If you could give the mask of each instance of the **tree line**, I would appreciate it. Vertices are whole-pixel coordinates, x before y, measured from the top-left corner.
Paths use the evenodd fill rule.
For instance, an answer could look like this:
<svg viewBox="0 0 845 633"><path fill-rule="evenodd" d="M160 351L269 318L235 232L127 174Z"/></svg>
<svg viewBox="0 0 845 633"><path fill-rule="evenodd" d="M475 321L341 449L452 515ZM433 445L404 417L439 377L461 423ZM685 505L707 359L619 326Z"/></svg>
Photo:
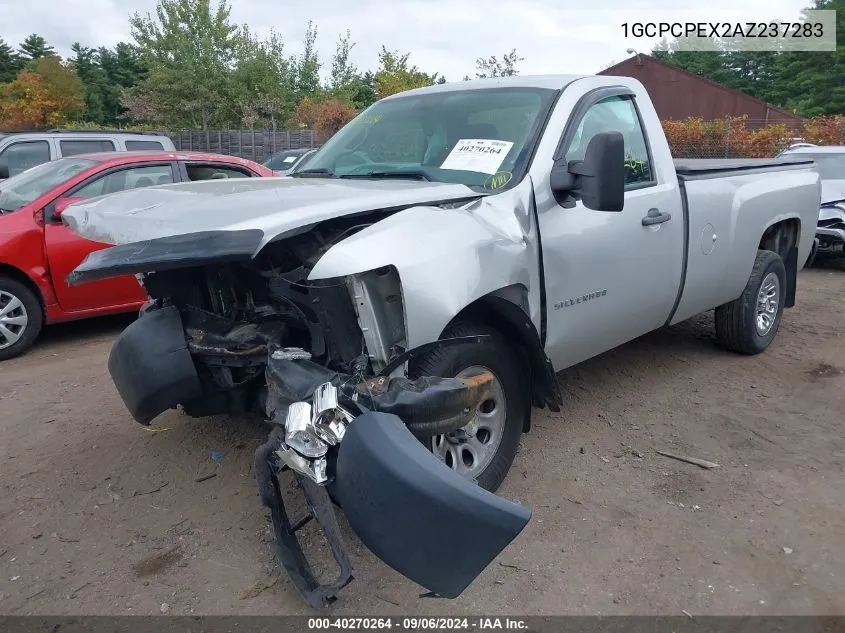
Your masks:
<svg viewBox="0 0 845 633"><path fill-rule="evenodd" d="M272 30L267 37L257 37L246 25L233 24L230 4L225 0L159 0L154 13L133 13L128 17L132 41L97 49L74 42L71 57L63 60L42 36L32 33L15 49L0 37L0 129L35 129L72 124L77 127L138 126L166 129L215 129L244 126L275 129L289 126L316 129L319 136L328 136L364 108L383 97L412 88L447 82L443 74L424 71L411 62L409 53L381 47L376 70L357 69L350 56L356 44L348 31L337 39L325 82L317 44L318 28L312 21L307 24L302 53L289 55L282 37ZM507 54L476 59L476 77L515 75L521 58L513 49Z"/></svg>
<svg viewBox="0 0 845 633"><path fill-rule="evenodd" d="M805 117L845 114L845 0L814 0L809 10L836 10L837 47L835 52L768 51L736 50L729 40L714 40L706 47L711 50L678 51L678 40L661 42L652 52L655 57L688 71L728 86Z"/></svg>

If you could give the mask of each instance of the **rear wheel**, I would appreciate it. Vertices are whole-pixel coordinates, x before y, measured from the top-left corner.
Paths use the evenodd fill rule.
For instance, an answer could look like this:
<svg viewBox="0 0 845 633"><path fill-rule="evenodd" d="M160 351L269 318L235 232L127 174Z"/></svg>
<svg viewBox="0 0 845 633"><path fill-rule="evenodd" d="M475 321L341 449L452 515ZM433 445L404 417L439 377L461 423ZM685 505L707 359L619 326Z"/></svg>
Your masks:
<svg viewBox="0 0 845 633"><path fill-rule="evenodd" d="M515 457L528 409L528 389L519 358L496 331L484 326L467 323L457 323L444 331L444 338L489 334L491 338L490 342L447 347L431 352L418 361L411 372L415 376L466 377L490 370L494 378L491 397L480 404L472 421L464 427L453 432L424 440L427 447L448 466L463 476L476 481L483 488L493 492L501 485Z"/></svg>
<svg viewBox="0 0 845 633"><path fill-rule="evenodd" d="M716 309L715 322L717 339L726 348L736 352L750 355L762 352L770 345L777 333L785 304L786 278L786 271L782 260L778 254L768 250L759 250L748 282L741 296L735 300Z"/></svg>
<svg viewBox="0 0 845 633"><path fill-rule="evenodd" d="M0 276L0 361L9 359L24 353L35 341L43 325L43 315L40 302L35 294L27 286L14 279Z"/></svg>

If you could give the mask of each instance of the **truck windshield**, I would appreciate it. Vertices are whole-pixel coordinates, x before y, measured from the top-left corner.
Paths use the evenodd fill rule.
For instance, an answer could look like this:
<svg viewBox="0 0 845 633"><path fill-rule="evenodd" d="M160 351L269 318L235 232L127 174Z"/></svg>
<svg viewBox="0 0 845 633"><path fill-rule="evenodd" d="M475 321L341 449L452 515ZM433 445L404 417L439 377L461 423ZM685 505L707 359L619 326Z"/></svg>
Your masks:
<svg viewBox="0 0 845 633"><path fill-rule="evenodd" d="M333 136L311 159L306 168L296 171L295 177L385 178L404 178L459 183L484 191L498 190L517 183L523 176L543 123L556 95L556 90L536 88L491 88L483 89L448 91L396 97L377 102L365 110Z"/></svg>
<svg viewBox="0 0 845 633"><path fill-rule="evenodd" d="M96 161L76 158L66 158L50 162L43 163L5 180L0 183L0 212L9 212L18 210L67 180L96 164Z"/></svg>

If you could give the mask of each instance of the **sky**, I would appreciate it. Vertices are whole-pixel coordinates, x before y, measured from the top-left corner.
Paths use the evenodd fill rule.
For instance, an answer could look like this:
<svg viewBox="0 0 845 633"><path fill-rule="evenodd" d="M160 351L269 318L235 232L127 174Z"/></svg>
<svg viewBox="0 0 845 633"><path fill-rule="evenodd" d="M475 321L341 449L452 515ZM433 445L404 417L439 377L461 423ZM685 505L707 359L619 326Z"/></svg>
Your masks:
<svg viewBox="0 0 845 633"><path fill-rule="evenodd" d="M317 44L323 64L322 75L327 76L338 36L348 29L355 44L350 58L361 69L376 69L382 44L390 50L411 53L410 62L428 73L438 72L450 81L458 81L465 75L474 76L476 57L500 56L514 48L524 60L517 65L521 74L593 74L628 57L628 47L645 54L652 49L656 39L624 37L622 23L671 22L741 22L797 19L810 0L710 0L688 9L676 0L600 0L592 10L583 8L589 3L560 0L307 0L231 0L233 22L246 25L259 36L273 29L284 38L289 55L300 53L308 19L317 25ZM32 4L18 0L0 0L0 37L14 47L29 33L42 34L62 56L69 56L71 43L77 41L86 46L112 46L120 41L131 41L127 19L131 12L154 12L155 0L41 0Z"/></svg>

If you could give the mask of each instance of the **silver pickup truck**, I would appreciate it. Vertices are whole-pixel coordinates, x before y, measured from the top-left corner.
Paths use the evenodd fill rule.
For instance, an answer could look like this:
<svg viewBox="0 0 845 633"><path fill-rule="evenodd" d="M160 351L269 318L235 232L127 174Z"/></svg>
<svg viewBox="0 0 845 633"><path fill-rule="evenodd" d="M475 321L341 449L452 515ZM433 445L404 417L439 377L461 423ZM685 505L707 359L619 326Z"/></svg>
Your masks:
<svg viewBox="0 0 845 633"><path fill-rule="evenodd" d="M504 78L433 86L386 98L369 107L328 141L294 177L181 184L132 191L69 206L62 220L84 237L116 245L90 255L67 279L75 284L135 273L152 300L115 342L107 366L129 412L143 425L178 405L190 416L257 412L270 420L272 432L254 456L260 495L273 520L278 558L310 605L326 604L352 577L334 510L339 504L357 536L383 561L438 596L455 597L517 536L532 516L529 509L493 494L506 476L535 406L558 410L562 402L555 373L649 332L715 308L716 337L727 349L744 354L762 353L773 341L784 309L795 303L798 270L811 249L820 199L819 177L812 160L795 157L750 161L673 160L653 105L639 81L616 77L549 76ZM340 569L336 581L319 584L295 533L310 516L318 518ZM309 513L301 522L288 517L278 481L282 470L292 471L308 501Z"/></svg>

